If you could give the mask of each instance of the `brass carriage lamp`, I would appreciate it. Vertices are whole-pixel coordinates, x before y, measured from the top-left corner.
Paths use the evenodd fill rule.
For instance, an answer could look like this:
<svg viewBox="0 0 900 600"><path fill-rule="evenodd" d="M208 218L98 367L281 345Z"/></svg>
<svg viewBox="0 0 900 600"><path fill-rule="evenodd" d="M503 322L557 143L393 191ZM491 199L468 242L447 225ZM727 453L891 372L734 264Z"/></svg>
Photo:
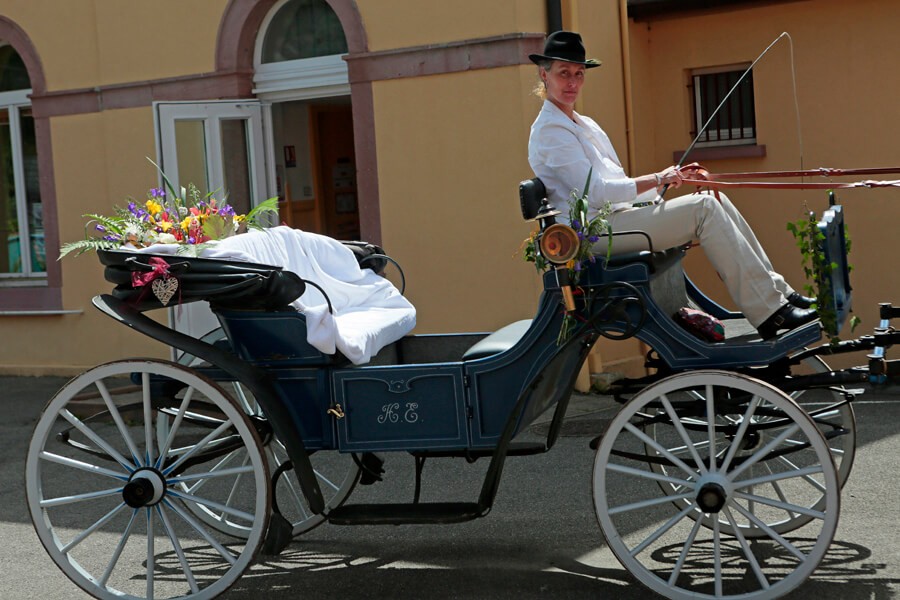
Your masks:
<svg viewBox="0 0 900 600"><path fill-rule="evenodd" d="M571 280L567 263L577 255L580 244L577 234L570 226L559 223L553 223L540 232L539 246L540 252L545 259L555 266L556 275L563 297L563 301L567 312L574 311L575 305Z"/></svg>

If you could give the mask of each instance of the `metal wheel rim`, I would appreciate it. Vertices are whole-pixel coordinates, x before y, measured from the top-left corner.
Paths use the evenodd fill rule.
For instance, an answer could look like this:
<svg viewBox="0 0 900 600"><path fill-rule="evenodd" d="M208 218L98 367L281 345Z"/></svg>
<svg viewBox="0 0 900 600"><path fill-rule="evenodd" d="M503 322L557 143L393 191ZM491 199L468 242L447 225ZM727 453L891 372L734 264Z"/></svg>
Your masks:
<svg viewBox="0 0 900 600"><path fill-rule="evenodd" d="M669 598L743 598L764 599L780 597L804 582L825 555L836 528L840 502L837 475L829 449L817 426L795 402L774 387L754 379L722 371L697 371L669 377L642 391L624 406L611 422L598 447L594 468L594 502L598 520L611 550L624 567L646 586ZM662 492L658 482L662 476L647 467L637 468L639 462L622 459L612 454L613 447L637 439L637 448L648 441L640 438L631 422L638 414L648 411L648 404L675 392L695 385L728 387L752 394L754 399L745 406L746 416L752 416L750 406L772 406L784 412L792 423L786 429L788 437L802 434L810 445L808 449L812 462L805 475L820 478L825 488L825 507L800 535L807 539L788 540L769 527L766 540L749 539L738 531L732 540L718 527L719 519L710 519L712 526L707 530L702 527L702 521L687 516L699 506L687 506L673 516L664 506L671 506L672 497ZM715 482L720 474L726 486L732 486L722 513L747 517L738 509L748 500L739 497L748 482L740 477L750 466L731 467L728 451L723 455L714 450L723 462L723 472L693 470L692 475L682 473L686 499L693 497L702 482ZM623 522L636 514L650 519L653 514L664 524L623 526ZM746 462L770 456L772 449L759 448ZM759 560L757 552L772 551L772 562ZM735 571L750 579L751 589L746 589L748 582L733 579ZM787 503L792 510L813 512L803 506ZM640 487L647 495L639 495L632 487ZM630 478L626 486L615 478ZM627 492L629 498L618 499Z"/></svg>
<svg viewBox="0 0 900 600"><path fill-rule="evenodd" d="M355 488L360 476L360 468L350 455L329 451L313 453L310 458L323 495L325 499L326 509L323 513L316 514L311 511L293 470L288 470L281 474L273 489L274 497L282 514L292 524L292 537L306 533L325 522L328 511L343 504ZM247 529L227 520L220 514L199 505L188 508L206 524L236 538L246 539ZM264 445L271 476L278 467L289 459L286 448L274 434ZM237 402L249 416L265 417L259 405L238 382L231 382L230 387ZM223 468L228 468L231 464L243 462L246 454L241 450L229 455Z"/></svg>
<svg viewBox="0 0 900 600"><path fill-rule="evenodd" d="M819 429L831 429L835 426L841 427L848 432L825 442L830 446L837 471L839 485L842 489L849 476L855 456L856 438L855 414L851 403L845 403L827 412L818 414L812 419L823 424ZM780 534L784 534L806 525L812 517L806 515L794 514L779 522L767 524ZM821 373L832 371L822 358L814 356L805 360L804 364L814 372ZM804 389L790 394L790 397L809 413L817 407L803 404ZM742 534L749 538L763 537L767 535L756 527L749 526L742 529ZM729 522L720 519L718 525L723 532L734 535ZM665 493L672 495L677 494L677 490L668 483L660 482L660 486ZM844 399L838 391L831 391L833 404ZM811 503L811 508L821 509L824 503L824 498ZM679 510L688 505L683 501L676 500L672 502ZM704 526L710 528L712 524L710 517L702 517ZM666 473L665 468L651 463L651 467L661 473ZM701 513L694 512L688 515L692 518L700 517ZM652 454L652 448L647 450Z"/></svg>
<svg viewBox="0 0 900 600"><path fill-rule="evenodd" d="M77 585L97 598L189 598L199 600L214 598L228 589L247 568L263 542L271 509L267 462L257 434L242 410L213 381L169 361L129 360L100 365L74 378L53 397L36 425L26 460L26 497L35 530L52 560ZM220 477L247 475L254 485L240 509L213 493L213 486L194 498L178 492L176 482L203 476L222 443L243 444L247 451L247 464L235 472ZM188 386L178 413L183 416L198 407L227 419L221 430L203 436L184 418L166 432L158 428L156 399L152 398L151 375L162 375ZM184 507L192 502L215 503L253 522L243 543L226 541L192 517ZM159 499L151 505L132 507L122 500L139 471L155 474ZM140 373L139 410L122 413L115 393L109 393L111 383L133 373ZM79 393L97 389L105 418L93 419L80 417ZM71 423L71 432L95 445L96 454L58 442L60 429ZM74 488L66 494L57 495L56 487ZM76 505L74 514L66 514L62 507Z"/></svg>

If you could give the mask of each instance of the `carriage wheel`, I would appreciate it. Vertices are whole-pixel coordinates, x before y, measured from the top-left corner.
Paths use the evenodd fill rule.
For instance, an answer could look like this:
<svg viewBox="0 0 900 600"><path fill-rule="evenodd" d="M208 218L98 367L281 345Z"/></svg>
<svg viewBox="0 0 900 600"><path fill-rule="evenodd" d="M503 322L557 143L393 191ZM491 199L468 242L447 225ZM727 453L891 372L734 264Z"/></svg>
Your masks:
<svg viewBox="0 0 900 600"><path fill-rule="evenodd" d="M191 370L166 361L136 359L110 363L93 368L67 383L49 403L35 427L26 462L26 494L31 517L39 538L55 563L73 582L97 598L213 598L228 589L249 565L263 540L271 508L267 461L256 429L241 408L212 381ZM198 506L225 513L246 530L245 540L235 541L194 517ZM219 466L224 457L239 448L247 459L226 469ZM171 380L164 396L158 393L160 376ZM203 488L186 492L182 485L205 480Z"/></svg>
<svg viewBox="0 0 900 600"><path fill-rule="evenodd" d="M343 504L355 487L360 477L360 467L350 454L327 451L320 451L309 456L327 508L323 513L317 514L311 511L293 469L283 470L273 487L273 494L281 513L291 525L293 538L306 533L324 522L328 511ZM191 508L197 517L210 526L235 537L246 538L247 532L246 526L229 519L227 514L200 505ZM249 391L238 382L221 383L249 416L265 419L262 409ZM279 439L273 434L263 440L271 475L288 460L287 450ZM239 448L214 468L229 468L246 460L246 452ZM202 336L202 340L212 344L225 339L223 328L218 328ZM198 366L204 363L192 355L184 352L178 359L179 364ZM191 484L195 486L203 485L201 480ZM235 486L242 484L239 479L234 482Z"/></svg>
<svg viewBox="0 0 900 600"><path fill-rule="evenodd" d="M355 487L360 478L360 468L351 454L345 454L332 451L319 451L309 456L326 504L326 511L316 514L311 510L293 469L282 470L273 487L274 498L281 513L292 526L292 538L306 533L324 522L328 511L343 504ZM235 537L246 538L248 531L246 523L236 522L226 513L198 505L191 508L199 518L212 527ZM273 432L264 442L264 447L270 469L270 477L289 459L286 448ZM265 418L260 407L251 394L238 382L232 382L224 386L231 389L232 394L247 414L260 419ZM210 471L214 475L219 469L227 469L237 464L243 464L247 459L246 448L240 448L229 454ZM195 487L201 487L205 483L201 480L190 484ZM235 489L243 483L239 477L234 482ZM187 489L189 484L181 484Z"/></svg>
<svg viewBox="0 0 900 600"><path fill-rule="evenodd" d="M848 478L854 460L856 441L855 415L850 403L840 403L845 399L839 391L822 389L794 391L791 396L814 420L828 443L837 471L839 485L841 489ZM780 535L790 532L808 523L813 517L804 513L768 513L769 517L778 520L765 522ZM720 448L727 440L727 427L736 423L730 414L716 414L718 444ZM661 473L666 474L678 470L658 459L660 455L652 446L646 445L645 450L651 458L650 467ZM806 372L821 373L831 370L825 362L816 356L804 360L801 369ZM749 538L766 537L766 533L750 520L738 520L744 536ZM689 416L682 419L682 424L690 429L706 428L705 417ZM776 472L769 460L750 468L750 473L755 476ZM683 459L690 456L690 450L676 439L678 445L667 449L676 456ZM821 510L825 501L823 494L808 496L809 508ZM779 428L761 429L758 444L764 443L779 433ZM664 492L674 497L678 496L682 490L677 486L665 481L659 481ZM768 483L761 486L762 493L784 493L779 488L782 483ZM732 524L719 515L719 526L723 532L733 536ZM703 517L703 526L712 527L711 517L698 511L688 514L692 518ZM775 420L774 416L761 414L753 417L754 423L763 424ZM774 459L790 469L791 456L780 456ZM696 390L684 390L684 395L702 400L702 395ZM689 505L689 500L672 500L679 510ZM708 440L699 440L697 449L708 447ZM653 425L648 431L651 437L656 438L657 428ZM760 506L754 503L749 505L752 510ZM668 427L662 425L658 430L663 431Z"/></svg>
<svg viewBox="0 0 900 600"><path fill-rule="evenodd" d="M846 402L834 408L828 408L832 405L840 403L846 399L839 389L823 390L803 390L790 393L791 397L812 416L826 437L837 469L839 483L842 488L849 477L855 457L856 443L856 424L855 413L851 403ZM800 369L801 373L825 373L833 371L824 360L816 355L803 360Z"/></svg>
<svg viewBox="0 0 900 600"><path fill-rule="evenodd" d="M801 584L817 568L833 537L839 513L839 484L831 452L821 432L809 415L784 393L763 382L737 374L720 371L695 371L668 377L636 394L612 420L598 447L594 467L594 501L598 520L610 547L620 562L645 585L670 599L732 597L762 599L779 597ZM806 515L810 521L788 538L767 524L781 522L787 515ZM762 534L751 540L744 533L749 522ZM670 495L658 483L670 483L679 493ZM649 465L653 462L666 464L665 474ZM822 498L818 508L813 508L811 498ZM679 448L687 449L685 457L670 450ZM672 500L683 503L672 514ZM644 450L648 445L654 449L653 457ZM753 468L765 464L764 472ZM692 426L690 418L703 426Z"/></svg>

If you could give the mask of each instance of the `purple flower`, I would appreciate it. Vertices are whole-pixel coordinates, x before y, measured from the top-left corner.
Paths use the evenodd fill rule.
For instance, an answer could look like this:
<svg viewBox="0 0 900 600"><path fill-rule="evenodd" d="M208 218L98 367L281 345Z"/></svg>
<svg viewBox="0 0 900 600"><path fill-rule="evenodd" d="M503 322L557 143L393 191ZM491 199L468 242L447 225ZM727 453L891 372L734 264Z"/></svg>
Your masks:
<svg viewBox="0 0 900 600"><path fill-rule="evenodd" d="M580 260L579 262L575 262L574 267L574 271L578 272L581 271L582 266Z"/></svg>
<svg viewBox="0 0 900 600"><path fill-rule="evenodd" d="M196 238L192 236L188 237L188 244L196 244Z"/></svg>
<svg viewBox="0 0 900 600"><path fill-rule="evenodd" d="M121 240L120 236L116 235L108 235L101 238L105 241L116 242L120 242Z"/></svg>
<svg viewBox="0 0 900 600"><path fill-rule="evenodd" d="M599 241L600 237L596 235L591 235L590 237L589 235L588 241L592 243L597 243L595 242Z"/></svg>
<svg viewBox="0 0 900 600"><path fill-rule="evenodd" d="M100 224L96 224L95 226L95 230L100 232L102 233L107 231L105 227L104 226Z"/></svg>
<svg viewBox="0 0 900 600"><path fill-rule="evenodd" d="M231 216L231 217L235 216L235 212L232 206L225 204L219 210L219 214L225 216Z"/></svg>
<svg viewBox="0 0 900 600"><path fill-rule="evenodd" d="M572 228L576 230L576 231L581 229L581 225L579 221L577 220L572 220L571 224Z"/></svg>
<svg viewBox="0 0 900 600"><path fill-rule="evenodd" d="M163 189L159 188L153 188L150 190L150 194L152 198L159 198L164 197L165 194Z"/></svg>

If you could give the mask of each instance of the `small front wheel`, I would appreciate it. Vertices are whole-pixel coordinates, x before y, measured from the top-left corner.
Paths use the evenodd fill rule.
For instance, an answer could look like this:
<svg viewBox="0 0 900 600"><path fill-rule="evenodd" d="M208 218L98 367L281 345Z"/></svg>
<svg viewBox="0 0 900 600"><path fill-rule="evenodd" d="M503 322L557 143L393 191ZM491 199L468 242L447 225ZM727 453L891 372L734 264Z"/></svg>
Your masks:
<svg viewBox="0 0 900 600"><path fill-rule="evenodd" d="M258 434L244 410L211 380L183 366L159 360L125 360L95 367L67 383L49 403L35 427L26 462L26 495L35 531L54 562L73 582L95 597L111 600L126 598L184 598L203 600L216 597L230 587L250 564L265 537L271 508L267 459ZM200 509L226 517L245 531L244 539L236 540L195 517ZM243 460L224 467L221 461L239 449Z"/></svg>

